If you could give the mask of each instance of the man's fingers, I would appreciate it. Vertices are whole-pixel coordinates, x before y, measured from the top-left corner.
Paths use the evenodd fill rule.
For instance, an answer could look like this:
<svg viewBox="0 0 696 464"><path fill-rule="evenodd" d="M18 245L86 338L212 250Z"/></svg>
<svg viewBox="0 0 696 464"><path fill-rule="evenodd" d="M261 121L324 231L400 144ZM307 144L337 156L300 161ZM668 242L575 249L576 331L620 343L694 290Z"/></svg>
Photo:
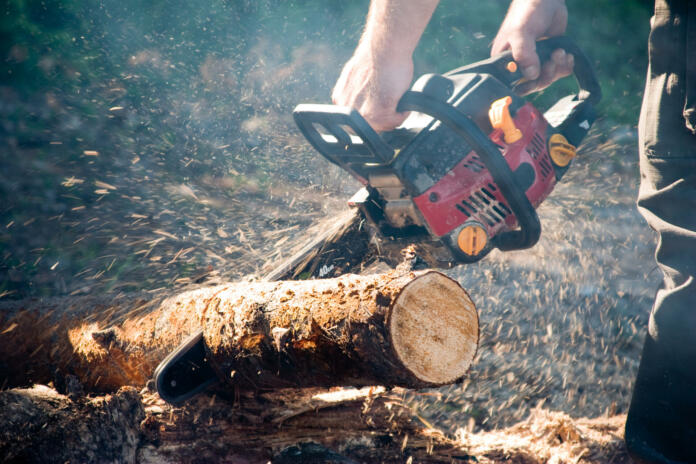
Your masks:
<svg viewBox="0 0 696 464"><path fill-rule="evenodd" d="M569 75L573 73L574 65L574 56L571 54L566 54L563 62L556 62L556 68L557 78L564 77Z"/></svg>
<svg viewBox="0 0 696 464"><path fill-rule="evenodd" d="M510 47L512 52L513 58L517 63L524 77L529 80L534 80L538 78L541 70L538 56L536 52L536 42L533 36L521 33L517 33L510 36Z"/></svg>
<svg viewBox="0 0 696 464"><path fill-rule="evenodd" d="M544 88L552 84L556 80L567 74L561 72L567 65L567 53L562 49L555 49L551 55L550 59L542 65L542 70L539 78L536 87L540 89Z"/></svg>
<svg viewBox="0 0 696 464"><path fill-rule="evenodd" d="M573 55L566 53L563 49L558 49L553 52L550 60L544 63L541 69L538 79L525 82L519 85L515 90L521 95L525 95L542 89L547 87L560 78L570 75L573 71L574 61Z"/></svg>
<svg viewBox="0 0 696 464"><path fill-rule="evenodd" d="M537 82L536 86L538 89L542 89L550 85L555 81L572 73L573 69L574 59L572 55L567 53L562 49L556 49L552 54L550 60L543 65L541 74Z"/></svg>
<svg viewBox="0 0 696 464"><path fill-rule="evenodd" d="M541 72L539 77L536 82L536 88L541 89L546 87L550 85L554 80L556 75L557 69L556 63L552 60L550 60L543 64Z"/></svg>
<svg viewBox="0 0 696 464"><path fill-rule="evenodd" d="M391 130L400 125L406 118L409 113L399 113L394 111L395 105L388 104L383 107L376 107L368 105L363 105L356 108L363 117L374 130L379 132Z"/></svg>

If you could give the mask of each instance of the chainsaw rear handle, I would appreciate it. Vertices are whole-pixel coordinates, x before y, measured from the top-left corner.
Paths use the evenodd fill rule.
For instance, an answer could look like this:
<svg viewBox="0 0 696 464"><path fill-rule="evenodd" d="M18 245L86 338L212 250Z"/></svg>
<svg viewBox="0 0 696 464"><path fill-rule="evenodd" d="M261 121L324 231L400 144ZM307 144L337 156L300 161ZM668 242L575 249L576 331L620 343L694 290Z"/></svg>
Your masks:
<svg viewBox="0 0 696 464"><path fill-rule="evenodd" d="M494 181L517 219L520 229L504 232L494 238L496 247L504 251L528 248L537 243L541 233L541 225L536 211L518 182L497 146L488 138L470 118L449 104L431 96L427 92L410 90L403 95L397 107L397 111L415 111L429 115L449 127L465 141L473 151L477 153L490 173Z"/></svg>
<svg viewBox="0 0 696 464"><path fill-rule="evenodd" d="M552 53L557 49L561 49L574 56L574 67L573 72L579 88L577 99L596 105L601 100L601 89L593 67L589 59L573 40L566 36L558 36L536 41L536 50L542 66L551 59ZM471 72L488 73L500 80L511 88L524 81L524 77L517 66L510 67L510 63L514 61L511 51L506 51L491 58L455 69L445 74L447 76Z"/></svg>

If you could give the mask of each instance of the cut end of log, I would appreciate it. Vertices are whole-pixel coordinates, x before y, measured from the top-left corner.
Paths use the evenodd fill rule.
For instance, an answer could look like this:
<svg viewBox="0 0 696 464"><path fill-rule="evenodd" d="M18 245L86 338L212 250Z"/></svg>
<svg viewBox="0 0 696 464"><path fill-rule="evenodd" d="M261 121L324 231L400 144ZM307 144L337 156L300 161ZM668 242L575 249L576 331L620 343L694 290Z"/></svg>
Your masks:
<svg viewBox="0 0 696 464"><path fill-rule="evenodd" d="M429 272L408 283L395 300L389 316L389 333L396 355L407 369L423 382L438 385L451 383L462 377L467 373L476 353L479 336L479 324L478 315L474 304L468 295L457 282L438 272Z"/></svg>

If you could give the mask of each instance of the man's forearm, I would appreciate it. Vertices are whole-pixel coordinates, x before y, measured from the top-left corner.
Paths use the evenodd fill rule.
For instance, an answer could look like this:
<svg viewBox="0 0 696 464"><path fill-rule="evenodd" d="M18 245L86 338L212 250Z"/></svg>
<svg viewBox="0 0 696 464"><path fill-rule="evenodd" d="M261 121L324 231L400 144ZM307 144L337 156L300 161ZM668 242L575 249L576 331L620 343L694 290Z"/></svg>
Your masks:
<svg viewBox="0 0 696 464"><path fill-rule="evenodd" d="M413 75L413 62L412 55L425 28L439 0L371 0L366 26L359 43L352 57L344 67L332 93L332 99L335 104L355 108L376 131L391 130L405 120L406 114L396 112L397 103L405 91L409 88Z"/></svg>
<svg viewBox="0 0 696 464"><path fill-rule="evenodd" d="M439 1L440 0L372 0L369 11L364 32L360 41L360 47L369 47L374 55L388 55L411 56Z"/></svg>
<svg viewBox="0 0 696 464"><path fill-rule="evenodd" d="M413 76L413 53L439 0L371 0L366 25L359 44L351 58L343 68L332 93L332 100L335 104L355 108L377 131L387 131L396 127L404 121L406 114L396 112L398 101L410 86ZM567 11L564 0L515 0L494 42L492 53L497 54L509 48L527 80L528 92L549 85L554 79L570 73L573 68L573 58L562 50L553 51L552 58L542 67L536 52L536 40L543 36L563 35L567 22Z"/></svg>

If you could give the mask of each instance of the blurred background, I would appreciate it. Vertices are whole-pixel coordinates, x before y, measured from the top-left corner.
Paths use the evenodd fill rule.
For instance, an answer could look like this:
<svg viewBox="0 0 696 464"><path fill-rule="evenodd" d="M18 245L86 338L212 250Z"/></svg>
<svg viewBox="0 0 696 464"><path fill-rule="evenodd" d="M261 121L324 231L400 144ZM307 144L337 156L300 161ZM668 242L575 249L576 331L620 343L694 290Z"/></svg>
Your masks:
<svg viewBox="0 0 696 464"><path fill-rule="evenodd" d="M359 37L369 1L159 1L6 0L0 14L0 298L157 288L177 285L213 270L231 278L253 272L277 250L277 243L326 213L326 200L342 200L357 186L313 153L298 135L290 117L293 106L302 102L328 102L331 87ZM570 21L568 31L594 60L606 95L599 110L606 120L632 128L636 123L645 71L649 9L641 2L605 0L569 1ZM444 71L487 57L490 44L507 9L507 1L469 2L442 0L416 54L416 74ZM573 88L569 78L539 97L541 107ZM285 234L267 234L296 226Z"/></svg>
<svg viewBox="0 0 696 464"><path fill-rule="evenodd" d="M247 278L289 255L311 226L332 219L359 185L313 152L294 126L290 112L297 103L326 103L341 68L357 43L369 2L329 0L148 1L124 0L3 0L0 17L0 299L141 291L158 292L204 282ZM481 262L449 271L471 294L481 313L482 341L478 360L465 384L407 394L421 418L447 430L491 428L519 421L540 404L581 416L625 412L654 289L661 278L652 261L653 236L634 208L638 179L635 131L646 69L650 8L646 1L567 0L570 16L568 31L594 62L604 93L599 119L568 175L539 211L544 229L541 242L531 250L506 254L495 252ZM415 54L416 74L442 72L486 57L509 2L442 0ZM574 82L567 78L533 98L542 109L574 89Z"/></svg>

